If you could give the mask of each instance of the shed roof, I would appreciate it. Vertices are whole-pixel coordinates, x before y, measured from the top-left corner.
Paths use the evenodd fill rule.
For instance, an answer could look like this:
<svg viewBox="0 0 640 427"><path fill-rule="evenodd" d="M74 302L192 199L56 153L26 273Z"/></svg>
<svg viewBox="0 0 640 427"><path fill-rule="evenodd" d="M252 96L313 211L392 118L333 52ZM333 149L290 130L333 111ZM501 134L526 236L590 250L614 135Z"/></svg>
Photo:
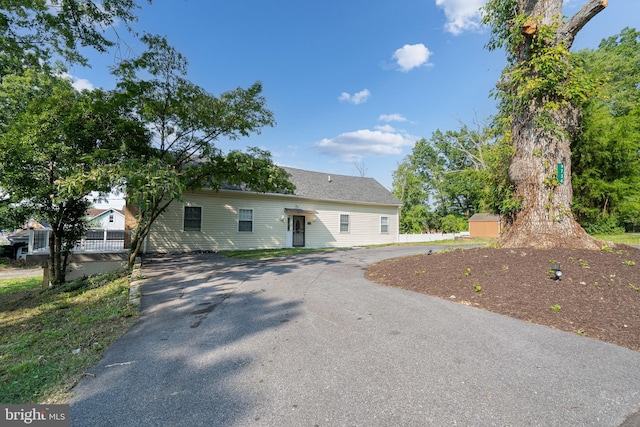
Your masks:
<svg viewBox="0 0 640 427"><path fill-rule="evenodd" d="M395 205L401 205L400 201L388 190L373 178L332 174L310 171L287 167L283 167L290 175L291 182L296 186L295 195L301 197L323 200L372 204Z"/></svg>
<svg viewBox="0 0 640 427"><path fill-rule="evenodd" d="M501 216L496 214L476 213L471 218L470 216L469 221L480 222L497 222L501 221L502 217Z"/></svg>

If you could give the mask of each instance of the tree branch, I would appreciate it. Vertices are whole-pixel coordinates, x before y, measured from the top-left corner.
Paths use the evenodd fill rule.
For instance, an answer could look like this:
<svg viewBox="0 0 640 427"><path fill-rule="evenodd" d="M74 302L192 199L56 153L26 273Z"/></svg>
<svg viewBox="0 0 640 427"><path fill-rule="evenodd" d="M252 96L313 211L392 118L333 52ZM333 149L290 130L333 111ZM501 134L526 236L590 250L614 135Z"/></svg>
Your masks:
<svg viewBox="0 0 640 427"><path fill-rule="evenodd" d="M571 19L558 29L558 38L565 42L565 46L568 50L572 46L575 36L593 17L606 8L608 4L608 0L589 0Z"/></svg>

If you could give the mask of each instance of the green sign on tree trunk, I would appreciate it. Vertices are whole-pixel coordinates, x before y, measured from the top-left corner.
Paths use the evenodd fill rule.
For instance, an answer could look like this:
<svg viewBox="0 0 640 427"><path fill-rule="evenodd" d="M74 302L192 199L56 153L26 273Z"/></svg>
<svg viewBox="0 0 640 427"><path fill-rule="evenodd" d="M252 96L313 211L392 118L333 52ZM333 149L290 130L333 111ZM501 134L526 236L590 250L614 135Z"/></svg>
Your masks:
<svg viewBox="0 0 640 427"><path fill-rule="evenodd" d="M558 181L559 184L564 184L564 164L560 163L558 163L558 169L557 173Z"/></svg>

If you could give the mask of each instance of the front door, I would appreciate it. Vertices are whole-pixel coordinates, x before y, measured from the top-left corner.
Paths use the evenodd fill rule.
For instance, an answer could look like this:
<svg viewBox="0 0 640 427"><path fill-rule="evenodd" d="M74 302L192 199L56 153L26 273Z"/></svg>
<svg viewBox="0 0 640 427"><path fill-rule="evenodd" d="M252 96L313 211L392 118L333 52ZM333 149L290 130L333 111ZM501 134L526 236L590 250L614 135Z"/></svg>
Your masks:
<svg viewBox="0 0 640 427"><path fill-rule="evenodd" d="M293 247L305 247L305 216L293 216Z"/></svg>

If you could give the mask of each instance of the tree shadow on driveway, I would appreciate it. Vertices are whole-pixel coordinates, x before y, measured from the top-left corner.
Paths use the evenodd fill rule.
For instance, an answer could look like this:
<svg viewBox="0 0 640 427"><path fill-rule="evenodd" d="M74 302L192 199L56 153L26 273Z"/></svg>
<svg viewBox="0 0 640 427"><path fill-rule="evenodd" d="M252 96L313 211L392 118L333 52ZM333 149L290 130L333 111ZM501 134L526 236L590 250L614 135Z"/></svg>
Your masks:
<svg viewBox="0 0 640 427"><path fill-rule="evenodd" d="M71 423L78 426L203 425L229 425L246 415L247 411L259 404L261 395L238 391L237 376L253 364L270 362L247 350L246 341L265 332L274 333L300 315L300 299L278 293L278 284L282 275L298 268L300 260L242 261L227 259L214 254L197 254L186 256L157 256L146 261L143 270L141 313L139 321L123 336L106 351L103 358L74 389L75 396L71 401ZM336 262L326 258L312 262Z"/></svg>

